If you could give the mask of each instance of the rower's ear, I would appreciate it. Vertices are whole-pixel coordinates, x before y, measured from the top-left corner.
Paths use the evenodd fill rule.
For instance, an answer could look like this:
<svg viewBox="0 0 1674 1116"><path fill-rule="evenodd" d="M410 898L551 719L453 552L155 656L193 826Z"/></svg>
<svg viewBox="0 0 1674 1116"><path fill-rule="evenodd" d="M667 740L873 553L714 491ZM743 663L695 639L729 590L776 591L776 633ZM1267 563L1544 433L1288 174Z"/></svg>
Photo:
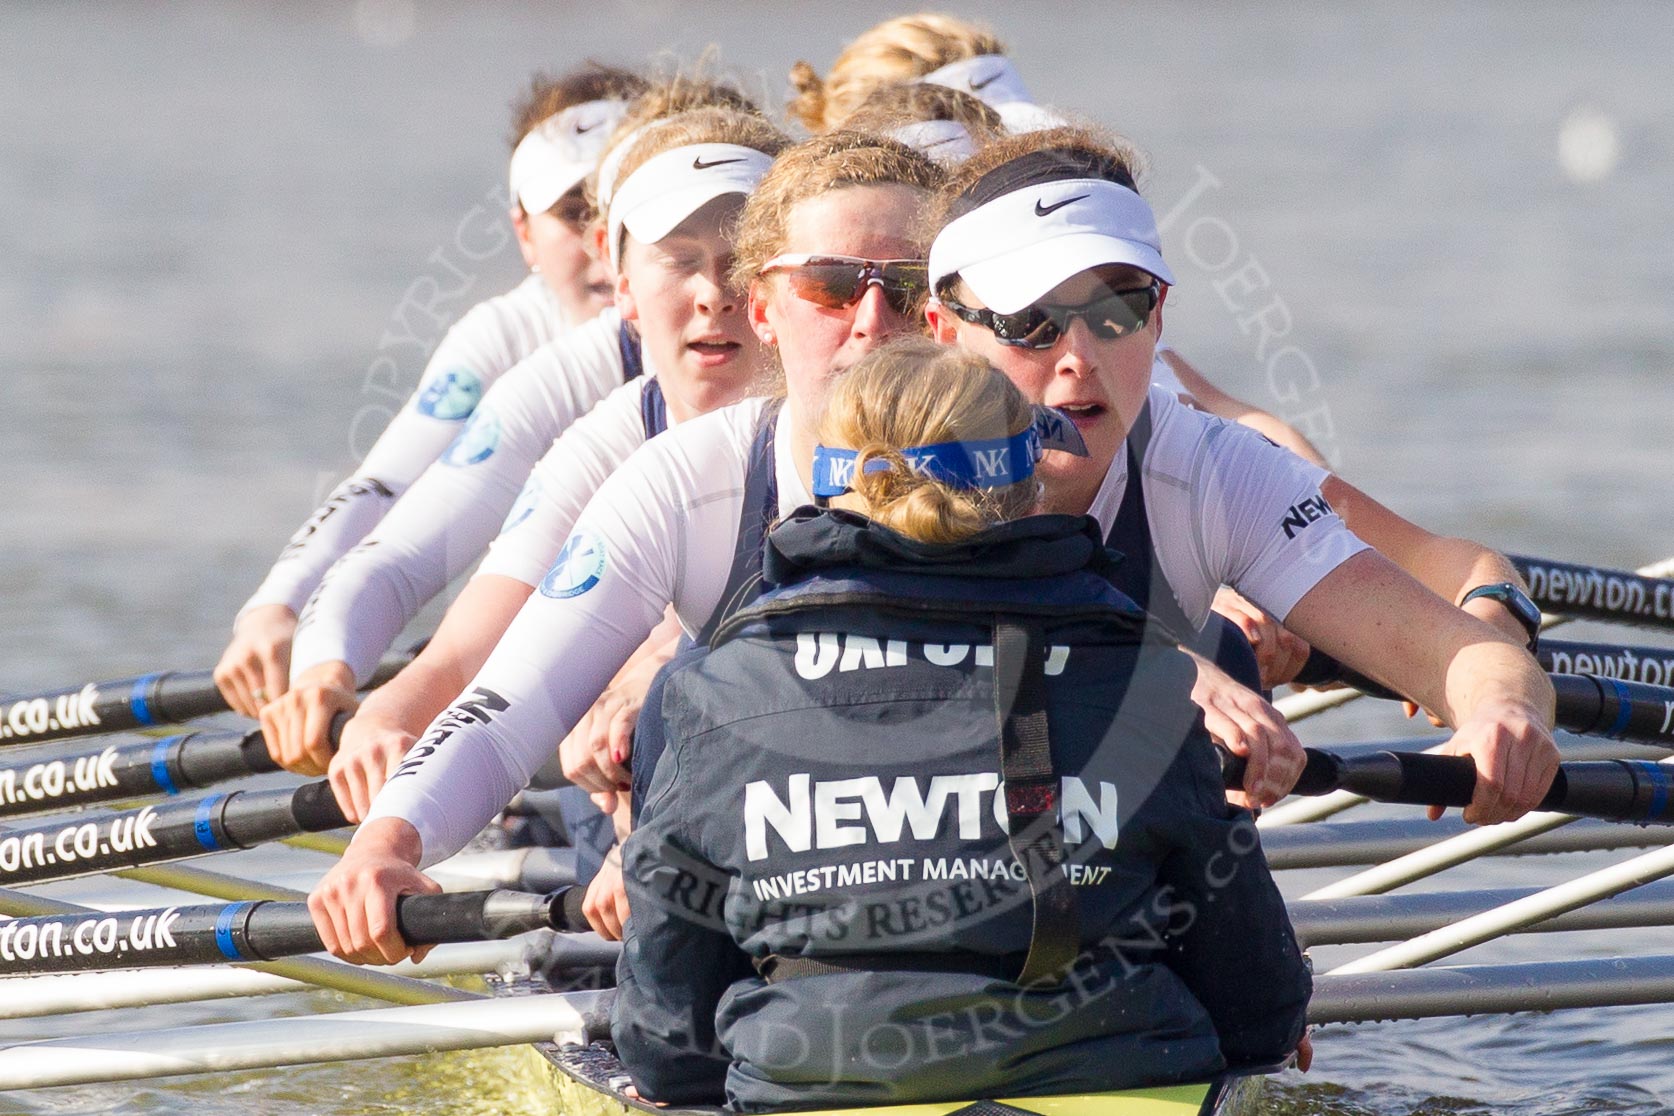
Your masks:
<svg viewBox="0 0 1674 1116"><path fill-rule="evenodd" d="M776 345L776 337L772 326L767 317L767 309L769 296L762 281L758 278L751 282L748 293L747 314L750 326L760 342L765 346L772 347Z"/></svg>
<svg viewBox="0 0 1674 1116"><path fill-rule="evenodd" d="M957 319L937 300L933 298L926 303L925 314L931 336L939 343L950 345L957 343Z"/></svg>
<svg viewBox="0 0 1674 1116"><path fill-rule="evenodd" d="M618 271L615 277L614 292L616 306L621 316L624 321L634 321L638 319L637 305L627 275L624 271Z"/></svg>
<svg viewBox="0 0 1674 1116"><path fill-rule="evenodd" d="M520 204L513 204L508 211L514 230L519 249L527 267L533 270L537 263L528 217Z"/></svg>

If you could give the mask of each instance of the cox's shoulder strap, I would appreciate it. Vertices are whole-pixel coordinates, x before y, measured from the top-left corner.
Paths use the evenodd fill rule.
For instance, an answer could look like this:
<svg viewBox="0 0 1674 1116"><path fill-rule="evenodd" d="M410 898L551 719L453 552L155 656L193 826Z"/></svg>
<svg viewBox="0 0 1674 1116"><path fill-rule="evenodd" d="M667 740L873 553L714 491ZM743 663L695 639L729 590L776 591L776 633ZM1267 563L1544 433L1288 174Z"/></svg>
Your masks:
<svg viewBox="0 0 1674 1116"><path fill-rule="evenodd" d="M1073 888L1069 882L1060 815L1059 785L1052 762L1046 705L1045 634L1038 622L998 617L993 633L995 706L999 727L1008 837L1011 852L1024 871L1032 897L1033 924L1027 958L1015 982L1024 986L1061 977L1080 951L1079 914Z"/></svg>

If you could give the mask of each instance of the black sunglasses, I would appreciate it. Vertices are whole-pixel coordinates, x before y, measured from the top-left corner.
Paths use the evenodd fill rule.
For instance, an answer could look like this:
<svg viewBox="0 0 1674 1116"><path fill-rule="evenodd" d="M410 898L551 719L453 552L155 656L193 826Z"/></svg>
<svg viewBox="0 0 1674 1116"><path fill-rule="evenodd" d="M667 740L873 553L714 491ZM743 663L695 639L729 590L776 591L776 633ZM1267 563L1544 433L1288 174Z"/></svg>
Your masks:
<svg viewBox="0 0 1674 1116"><path fill-rule="evenodd" d="M877 284L889 306L899 314L912 315L929 290L926 261L913 259L873 260L854 257L795 253L778 256L766 263L758 273L784 272L790 289L799 298L830 309L843 309L857 304L871 285Z"/></svg>
<svg viewBox="0 0 1674 1116"><path fill-rule="evenodd" d="M1031 349L1045 349L1053 347L1075 318L1081 318L1095 336L1104 339L1117 339L1128 336L1144 328L1160 300L1160 284L1154 281L1146 287L1111 291L1076 306L1040 302L1032 304L1015 313L1003 314L988 309L965 306L951 296L951 282L938 292L939 301L959 319L988 328L1002 345Z"/></svg>

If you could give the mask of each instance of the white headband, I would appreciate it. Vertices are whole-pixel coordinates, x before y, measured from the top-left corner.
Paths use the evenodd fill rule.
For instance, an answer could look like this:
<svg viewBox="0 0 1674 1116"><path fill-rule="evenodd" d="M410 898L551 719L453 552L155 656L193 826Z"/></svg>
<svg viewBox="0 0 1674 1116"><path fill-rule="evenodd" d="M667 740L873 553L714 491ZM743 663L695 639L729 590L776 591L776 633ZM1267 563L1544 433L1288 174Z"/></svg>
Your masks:
<svg viewBox="0 0 1674 1116"><path fill-rule="evenodd" d="M968 130L959 122L948 120L915 121L890 130L889 136L944 165L958 164L971 156L975 148Z"/></svg>
<svg viewBox="0 0 1674 1116"><path fill-rule="evenodd" d="M950 63L920 78L921 82L940 85L971 94L993 107L1018 102L1033 103L1033 98L1010 59L1001 54L984 54Z"/></svg>
<svg viewBox="0 0 1674 1116"><path fill-rule="evenodd" d="M643 124L631 130L612 146L600 161L595 192L598 207L601 211L608 210L622 163L634 144L645 132L650 125Z"/></svg>
<svg viewBox="0 0 1674 1116"><path fill-rule="evenodd" d="M727 194L750 195L773 162L772 157L756 149L732 144L710 143L678 147L652 157L629 174L615 192L608 210L608 235L612 266L620 268L621 233L624 228L643 244L659 241L709 201Z"/></svg>
<svg viewBox="0 0 1674 1116"><path fill-rule="evenodd" d="M991 310L1001 313L1016 313L1075 274L1110 263L1136 266L1172 286L1174 279L1162 257L1154 216L1148 204L1130 189L1102 179L1053 180L1023 187L982 204L944 227L933 242L929 256L929 278L933 290L946 277L957 274Z"/></svg>
<svg viewBox="0 0 1674 1116"><path fill-rule="evenodd" d="M530 214L543 213L590 174L602 153L608 136L626 111L626 104L618 100L597 100L575 105L543 121L525 135L512 154L509 171L510 199Z"/></svg>

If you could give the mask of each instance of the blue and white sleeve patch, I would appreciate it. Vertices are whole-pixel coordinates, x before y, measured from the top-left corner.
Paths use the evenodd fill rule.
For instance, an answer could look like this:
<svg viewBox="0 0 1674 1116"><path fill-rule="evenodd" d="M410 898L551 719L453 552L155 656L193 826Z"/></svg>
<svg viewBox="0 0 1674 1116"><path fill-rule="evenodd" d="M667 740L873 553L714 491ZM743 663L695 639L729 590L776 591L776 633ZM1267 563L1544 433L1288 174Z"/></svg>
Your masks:
<svg viewBox="0 0 1674 1116"><path fill-rule="evenodd" d="M606 552L603 540L587 532L578 531L573 533L559 553L552 568L539 585L542 595L559 599L571 598L586 593L599 582L606 566Z"/></svg>
<svg viewBox="0 0 1674 1116"><path fill-rule="evenodd" d="M498 419L491 411L479 410L472 414L465 427L441 457L444 464L457 467L477 464L488 459L496 451L501 435L501 428Z"/></svg>
<svg viewBox="0 0 1674 1116"><path fill-rule="evenodd" d="M532 473L521 491L500 530L501 535L507 533L527 519L533 512L540 499L541 487L538 475Z"/></svg>
<svg viewBox="0 0 1674 1116"><path fill-rule="evenodd" d="M458 421L469 418L484 394L480 377L468 368L454 368L441 373L424 386L416 400L416 408L421 414L444 421Z"/></svg>

